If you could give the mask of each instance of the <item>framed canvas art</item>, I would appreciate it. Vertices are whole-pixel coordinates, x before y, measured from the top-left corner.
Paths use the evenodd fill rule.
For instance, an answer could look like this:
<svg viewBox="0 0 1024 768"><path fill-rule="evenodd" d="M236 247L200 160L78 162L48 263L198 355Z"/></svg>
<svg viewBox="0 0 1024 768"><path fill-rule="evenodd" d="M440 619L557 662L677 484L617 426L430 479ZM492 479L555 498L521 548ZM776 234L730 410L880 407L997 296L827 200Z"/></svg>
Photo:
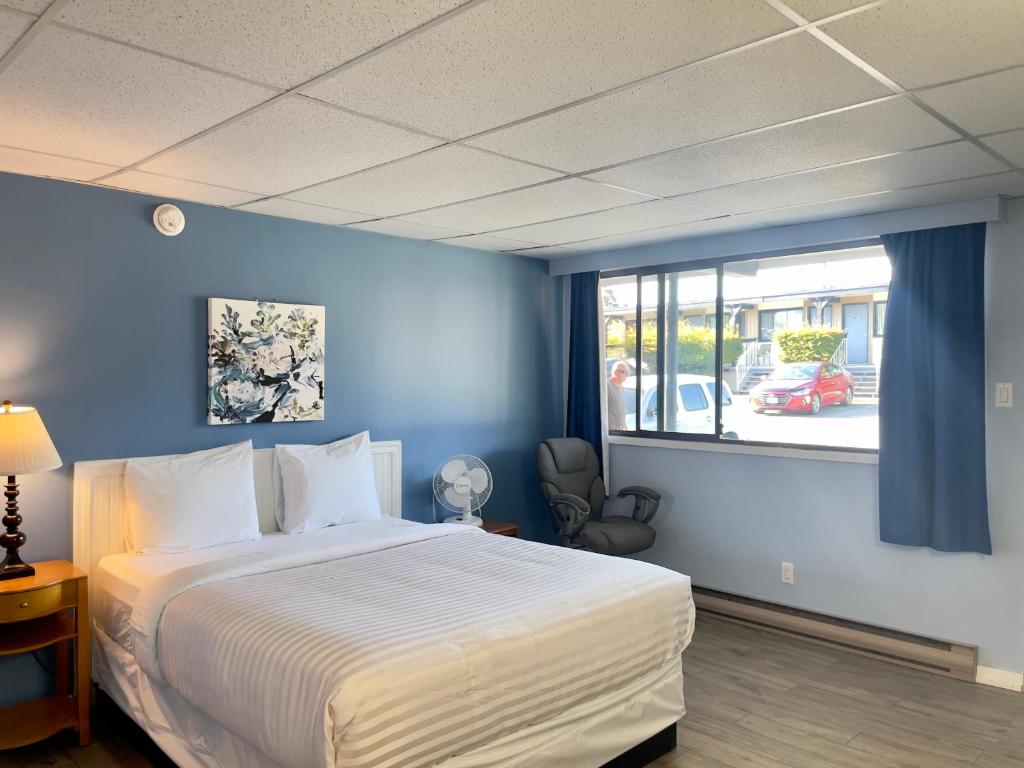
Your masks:
<svg viewBox="0 0 1024 768"><path fill-rule="evenodd" d="M210 425L324 420L325 333L325 306L286 304L275 302L210 298L209 303L208 369L209 396L208 421Z"/></svg>

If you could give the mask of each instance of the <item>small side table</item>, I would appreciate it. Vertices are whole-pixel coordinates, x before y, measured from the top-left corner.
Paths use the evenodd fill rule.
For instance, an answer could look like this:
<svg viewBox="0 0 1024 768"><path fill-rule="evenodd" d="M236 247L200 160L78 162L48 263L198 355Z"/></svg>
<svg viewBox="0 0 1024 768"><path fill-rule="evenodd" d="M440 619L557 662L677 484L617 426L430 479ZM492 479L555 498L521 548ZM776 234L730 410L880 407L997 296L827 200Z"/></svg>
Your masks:
<svg viewBox="0 0 1024 768"><path fill-rule="evenodd" d="M36 742L67 728L77 728L81 747L90 743L89 614L87 576L66 560L34 563L35 575L0 582L0 655L20 654L53 645L55 649L55 695L46 698L30 701L0 709L0 751ZM70 655L73 648L75 686L72 691Z"/></svg>
<svg viewBox="0 0 1024 768"><path fill-rule="evenodd" d="M487 532L498 535L510 537L518 537L519 533L518 525L494 520L484 520L482 527Z"/></svg>

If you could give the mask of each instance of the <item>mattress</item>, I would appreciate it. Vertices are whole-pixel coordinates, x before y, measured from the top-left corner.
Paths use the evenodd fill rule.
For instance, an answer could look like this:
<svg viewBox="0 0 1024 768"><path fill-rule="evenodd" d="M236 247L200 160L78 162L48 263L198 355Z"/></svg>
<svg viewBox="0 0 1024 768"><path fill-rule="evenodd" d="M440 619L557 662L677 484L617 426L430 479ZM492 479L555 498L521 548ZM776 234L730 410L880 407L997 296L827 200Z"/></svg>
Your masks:
<svg viewBox="0 0 1024 768"><path fill-rule="evenodd" d="M259 541L173 556L116 555L102 560L97 576L97 623L135 662L153 686L173 689L175 696L278 766L425 766L452 762L504 740L514 752L516 735L537 730L595 702L616 699L620 692L673 669L692 632L693 613L687 577L651 565L490 535L465 527L382 521L293 536L268 535Z"/></svg>

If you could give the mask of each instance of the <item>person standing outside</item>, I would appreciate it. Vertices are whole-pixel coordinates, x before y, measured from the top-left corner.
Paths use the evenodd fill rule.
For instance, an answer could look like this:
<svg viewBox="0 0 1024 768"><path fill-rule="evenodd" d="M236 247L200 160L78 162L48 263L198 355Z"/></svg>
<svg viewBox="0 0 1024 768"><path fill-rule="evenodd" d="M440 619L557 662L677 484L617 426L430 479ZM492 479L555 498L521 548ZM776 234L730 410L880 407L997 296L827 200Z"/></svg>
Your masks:
<svg viewBox="0 0 1024 768"><path fill-rule="evenodd" d="M610 377L607 381L607 413L609 430L627 430L625 394L623 385L630 373L629 366L625 360L619 360L613 364Z"/></svg>

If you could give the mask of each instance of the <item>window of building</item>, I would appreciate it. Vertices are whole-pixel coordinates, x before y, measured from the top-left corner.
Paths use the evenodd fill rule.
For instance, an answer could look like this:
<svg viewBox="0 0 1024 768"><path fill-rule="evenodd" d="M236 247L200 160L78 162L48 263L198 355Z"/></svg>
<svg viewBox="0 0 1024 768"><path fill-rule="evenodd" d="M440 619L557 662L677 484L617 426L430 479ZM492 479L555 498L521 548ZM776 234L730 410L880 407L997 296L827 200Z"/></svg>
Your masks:
<svg viewBox="0 0 1024 768"><path fill-rule="evenodd" d="M887 301L876 301L874 304L873 329L873 333L874 337L879 338L883 337L884 333L885 317Z"/></svg>
<svg viewBox="0 0 1024 768"><path fill-rule="evenodd" d="M880 244L841 250L737 260L610 273L602 278L608 360L641 361L641 370L631 367L622 391L631 402L624 427L614 434L774 445L878 450L878 420L877 365L881 355L881 334L890 273L889 262ZM744 315L757 312L757 338L745 336ZM832 326L834 307L841 307L842 327Z"/></svg>
<svg viewBox="0 0 1024 768"><path fill-rule="evenodd" d="M759 340L765 342L770 342L777 331L799 328L804 325L803 308L796 308L763 310L759 311Z"/></svg>
<svg viewBox="0 0 1024 768"><path fill-rule="evenodd" d="M813 303L808 307L807 314L807 324L810 326L816 326L820 325L826 327L831 327L833 324L833 313L831 303L824 305L824 310L821 312L822 320L819 324L819 309L817 303Z"/></svg>

